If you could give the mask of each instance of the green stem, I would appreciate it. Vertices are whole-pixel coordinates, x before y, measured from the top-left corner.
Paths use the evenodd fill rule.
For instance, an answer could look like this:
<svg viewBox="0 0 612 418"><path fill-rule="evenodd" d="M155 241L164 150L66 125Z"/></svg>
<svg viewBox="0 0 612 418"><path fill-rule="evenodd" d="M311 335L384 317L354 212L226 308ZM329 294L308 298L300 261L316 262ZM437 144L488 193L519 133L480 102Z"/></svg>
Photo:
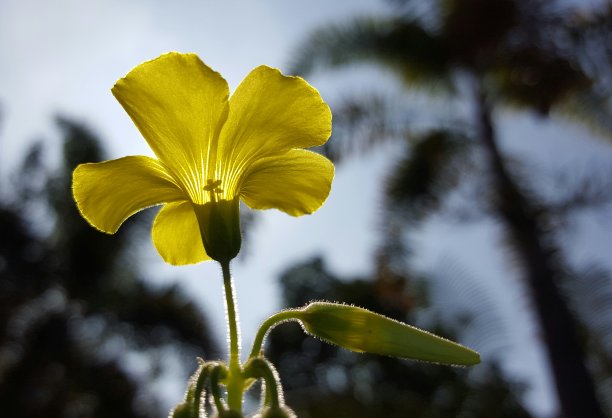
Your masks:
<svg viewBox="0 0 612 418"><path fill-rule="evenodd" d="M253 378L262 378L265 382L265 405L270 406L274 409L278 409L283 402L283 396L282 387L277 372L269 361L262 357L250 359L245 366L245 376Z"/></svg>
<svg viewBox="0 0 612 418"><path fill-rule="evenodd" d="M228 325L229 337L229 372L227 378L227 387L228 405L230 409L242 413L242 407L243 385L244 381L239 358L240 350L240 344L238 326L238 317L235 305L236 306L233 289L233 283L230 271L229 261L220 262L222 268Z"/></svg>
<svg viewBox="0 0 612 418"><path fill-rule="evenodd" d="M198 376L197 380L193 389L192 400L195 406L194 409L195 411L199 411L201 407L201 402L203 397L204 385L210 371L213 365L206 364L200 357L198 360L200 363L200 372Z"/></svg>
<svg viewBox="0 0 612 418"><path fill-rule="evenodd" d="M262 349L264 339L269 330L280 323L291 320L298 320L302 313L302 309L289 309L276 313L265 320L260 327L254 341L252 349L249 356L249 359L254 358L259 356Z"/></svg>
<svg viewBox="0 0 612 418"><path fill-rule="evenodd" d="M219 413L226 410L221 393L219 382L222 377L224 377L225 371L223 366L217 363L212 369L210 380L211 392L215 405Z"/></svg>
<svg viewBox="0 0 612 418"><path fill-rule="evenodd" d="M224 288L229 335L229 354L230 352L229 364L230 370L240 368L239 359L239 355L240 345L238 327L238 317L235 306L235 301L233 287L233 283L230 271L229 262L222 262L221 265L223 274Z"/></svg>

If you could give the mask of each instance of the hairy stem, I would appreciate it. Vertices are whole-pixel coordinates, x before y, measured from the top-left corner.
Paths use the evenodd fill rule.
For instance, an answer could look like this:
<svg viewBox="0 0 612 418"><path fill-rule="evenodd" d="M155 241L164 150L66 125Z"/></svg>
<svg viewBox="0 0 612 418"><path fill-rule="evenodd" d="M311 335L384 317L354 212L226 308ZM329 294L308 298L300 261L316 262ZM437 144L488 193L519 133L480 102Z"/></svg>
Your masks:
<svg viewBox="0 0 612 418"><path fill-rule="evenodd" d="M246 377L263 379L265 383L265 399L264 404L278 410L283 403L283 395L281 383L278 374L270 362L264 358L258 357L248 361L245 367L245 373Z"/></svg>
<svg viewBox="0 0 612 418"><path fill-rule="evenodd" d="M261 352L264 339L269 330L280 323L291 320L297 320L301 312L299 309L291 309L279 312L266 319L260 327L254 340L253 346L249 356L249 359L259 356L260 352Z"/></svg>
<svg viewBox="0 0 612 418"><path fill-rule="evenodd" d="M233 283L230 272L229 261L220 263L222 268L224 287L228 325L229 339L229 372L227 378L227 398L229 409L242 413L242 407L243 385L244 381L239 358L240 350L240 338L238 328L238 317L234 295L233 287Z"/></svg>

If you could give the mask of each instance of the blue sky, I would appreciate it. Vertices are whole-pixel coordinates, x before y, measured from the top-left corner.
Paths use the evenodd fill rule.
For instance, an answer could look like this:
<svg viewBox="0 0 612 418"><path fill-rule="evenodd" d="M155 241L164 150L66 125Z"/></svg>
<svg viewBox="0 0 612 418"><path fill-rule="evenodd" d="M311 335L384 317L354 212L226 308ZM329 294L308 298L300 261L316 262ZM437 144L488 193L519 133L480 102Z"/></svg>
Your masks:
<svg viewBox="0 0 612 418"><path fill-rule="evenodd" d="M298 2L283 0L250 1L74 0L1 0L0 9L0 175L5 176L32 140L42 138L56 145L58 140L52 117L59 113L86 123L105 140L110 158L138 154L151 155L149 148L108 89L134 66L170 50L195 53L227 79L232 90L253 67L264 64L285 69L293 47L311 30L323 24L345 20L354 15L386 10L382 1L355 0L342 2L315 0ZM243 349L247 350L258 324L278 307L276 278L286 267L318 254L326 254L329 266L340 275L366 275L372 270L372 251L375 247L382 179L392 160L391 147L351 161L338 168L331 195L324 207L313 215L295 219L271 210L262 214L254 229L247 259L233 266L244 337ZM458 261L490 293L499 297L499 311L514 318L509 325L510 350L504 355L510 372L531 382L533 390L528 394L529 405L536 411L547 415L554 407L541 352L537 348L537 331L530 324L529 307L511 264L495 249L501 241L496 227L487 223L466 227L438 219L428 223L418 235L417 265L425 270L450 258ZM504 150L532 164L549 169L587 167L595 160L609 164L612 159L612 147L581 129L511 113L500 120ZM139 261L159 284L179 280L201 303L212 324L218 325L218 338L223 338L224 319L220 270L212 263L180 268L163 265L148 241ZM609 216L581 216L568 244L577 260L606 259L612 246L612 223ZM329 79L320 73L309 80L329 102L345 93L352 80ZM180 395L181 387L168 398Z"/></svg>

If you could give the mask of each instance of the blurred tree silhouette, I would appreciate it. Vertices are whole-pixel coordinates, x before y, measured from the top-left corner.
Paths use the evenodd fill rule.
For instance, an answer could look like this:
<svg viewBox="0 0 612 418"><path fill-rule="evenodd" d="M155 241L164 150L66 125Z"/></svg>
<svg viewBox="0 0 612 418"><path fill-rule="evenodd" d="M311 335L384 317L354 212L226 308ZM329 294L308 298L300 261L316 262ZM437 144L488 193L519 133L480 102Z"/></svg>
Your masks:
<svg viewBox="0 0 612 418"><path fill-rule="evenodd" d="M456 98L459 104L469 102L474 112L460 123L444 121L434 117L433 130L427 127L419 132L399 115L395 103L386 104L384 99L349 100L336 114L336 129L341 135L325 150L333 157L376 144L386 136L410 139L411 144L391 175L388 187L388 224L385 232L392 235L398 227L415 223L434 210L477 162L476 156L485 157L487 167L476 200L504 227L507 245L522 269L550 360L563 416L570 418L604 417L586 361L583 338L576 332L578 319L569 307L561 287L567 280L569 269L561 255L553 226L555 209L538 197L530 181L514 172L499 148L494 116L494 105L505 104L530 110L544 116L554 111L582 122L612 138L611 86L610 19L612 8L606 4L584 9L562 1L532 1L442 0L435 2L396 0L393 16L360 19L316 31L300 48L294 63L294 72L305 73L321 67L337 67L359 62L372 63L390 70L409 88L427 87L427 92ZM601 190L593 193L587 188L571 197L566 207L599 202ZM395 241L384 248L405 257ZM604 363L609 362L610 353L603 352ZM363 127L375 120L375 125Z"/></svg>
<svg viewBox="0 0 612 418"><path fill-rule="evenodd" d="M64 119L58 119L64 138L64 147L59 168L51 172L44 163L44 152L40 144L34 146L26 157L21 170L15 177L15 195L12 201L0 202L0 409L3 418L66 417L150 417L167 415L150 389L153 381L164 374L166 358L176 356L182 364L196 366L194 356L214 357L218 352L202 314L193 302L176 287L150 288L133 263L136 237L143 224L139 220L128 222L115 237L99 233L86 223L78 213L71 195L71 172L81 162L96 162L104 159L99 142L91 132L80 124ZM148 371L137 374L131 360Z"/></svg>
<svg viewBox="0 0 612 418"><path fill-rule="evenodd" d="M290 323L274 329L269 336L267 354L277 367L285 388L288 402L300 417L335 418L386 417L416 417L420 418L449 417L483 418L504 417L531 417L516 399L521 388L502 379L500 372L492 363L482 364L473 369L440 366L373 355L353 353L306 336L296 324ZM376 280L340 279L328 272L321 259L315 259L289 269L281 276L284 306L301 306L312 300L337 300L364 307L402 321L415 322L415 314L420 310L414 305L419 297L410 288L415 286L408 279L391 273L379 274ZM451 334L450 330L439 328L434 331L446 335Z"/></svg>

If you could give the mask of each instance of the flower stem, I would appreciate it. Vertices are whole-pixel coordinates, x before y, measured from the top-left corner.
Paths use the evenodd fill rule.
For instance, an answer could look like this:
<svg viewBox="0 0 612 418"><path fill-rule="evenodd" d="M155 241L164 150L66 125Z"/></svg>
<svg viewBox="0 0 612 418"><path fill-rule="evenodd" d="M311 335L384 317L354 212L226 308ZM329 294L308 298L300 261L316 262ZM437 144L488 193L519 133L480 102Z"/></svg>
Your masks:
<svg viewBox="0 0 612 418"><path fill-rule="evenodd" d="M240 347L238 328L238 316L236 311L234 294L233 289L233 282L230 271L229 262L222 262L221 264L223 275L225 299L226 303L226 310L228 323L229 339L229 349L230 357L229 361L230 369L238 367L239 369L239 345Z"/></svg>
<svg viewBox="0 0 612 418"><path fill-rule="evenodd" d="M233 289L233 283L230 272L229 261L220 262L222 268L224 287L229 336L229 371L226 382L228 400L228 405L230 409L240 413L242 412L242 407L243 385L244 381L239 358L240 346L240 338L238 328L238 317Z"/></svg>
<svg viewBox="0 0 612 418"><path fill-rule="evenodd" d="M283 393L281 383L278 374L271 363L266 359L262 357L256 357L246 362L244 371L246 377L255 378L263 378L265 382L265 400L264 404L278 410L283 402Z"/></svg>
<svg viewBox="0 0 612 418"><path fill-rule="evenodd" d="M224 373L223 366L219 365L212 366L212 370L210 378L211 393L212 393L215 406L219 412L227 410L222 399L221 392L219 385L219 381L223 373Z"/></svg>
<svg viewBox="0 0 612 418"><path fill-rule="evenodd" d="M255 338L252 349L249 356L249 359L255 358L260 354L265 336L272 327L282 322L293 320L298 320L302 311L301 309L289 309L278 312L266 319L259 329Z"/></svg>

